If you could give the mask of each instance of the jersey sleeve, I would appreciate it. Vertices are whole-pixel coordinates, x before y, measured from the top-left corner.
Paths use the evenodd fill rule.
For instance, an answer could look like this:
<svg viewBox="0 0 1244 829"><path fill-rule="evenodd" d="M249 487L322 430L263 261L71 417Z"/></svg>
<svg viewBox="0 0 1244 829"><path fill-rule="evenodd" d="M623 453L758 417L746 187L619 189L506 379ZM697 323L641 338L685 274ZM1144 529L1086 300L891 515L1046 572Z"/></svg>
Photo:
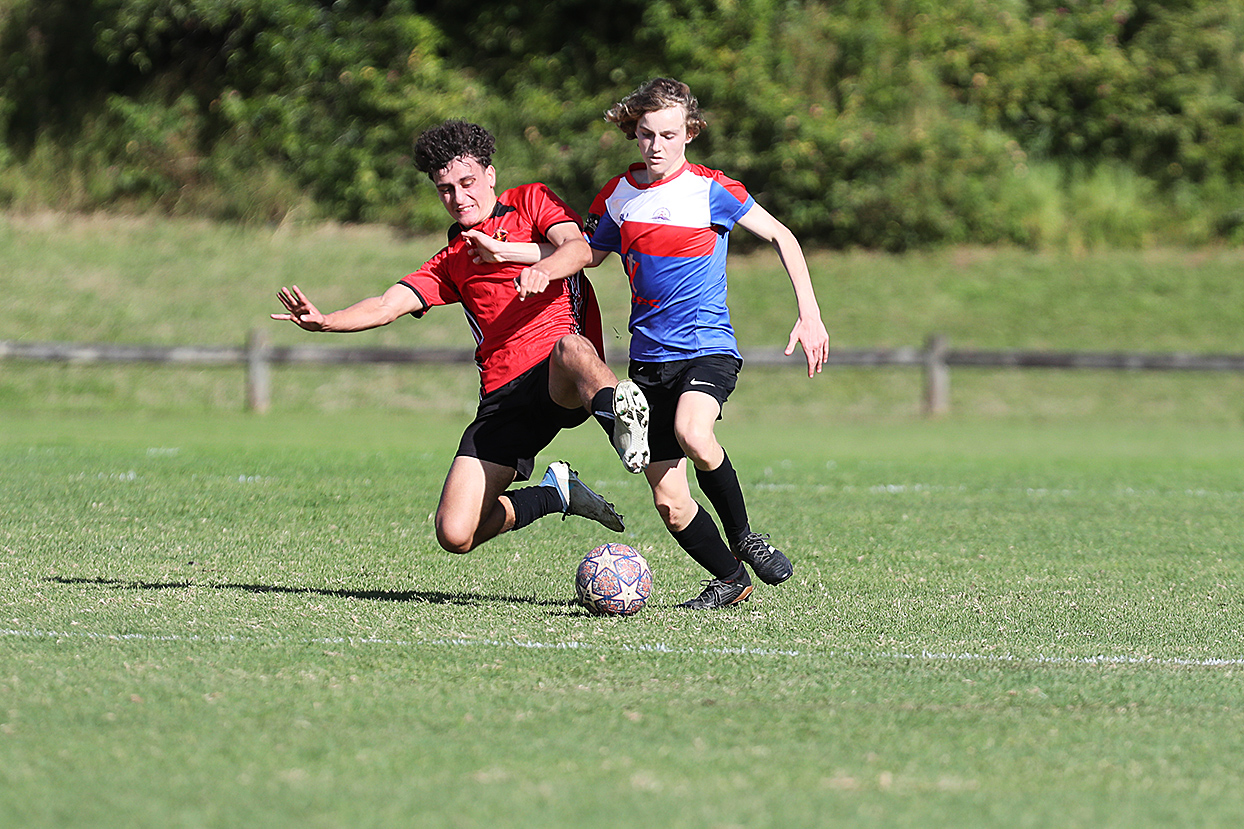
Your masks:
<svg viewBox="0 0 1244 829"><path fill-rule="evenodd" d="M423 301L426 308L412 315L419 319L431 307L462 302L462 297L451 277L451 262L450 247L446 247L431 258L417 271L398 281L409 288Z"/></svg>
<svg viewBox="0 0 1244 829"><path fill-rule="evenodd" d="M712 183L710 187L709 199L711 222L730 231L739 219L748 212L755 203L743 184L725 175L719 171L712 171Z"/></svg>
<svg viewBox="0 0 1244 829"><path fill-rule="evenodd" d="M621 178L616 176L594 198L590 208L587 226L587 235L590 246L596 249L621 253L621 229L608 211L608 199L616 188Z"/></svg>
<svg viewBox="0 0 1244 829"><path fill-rule="evenodd" d="M548 232L553 226L567 222L572 222L579 228L583 228L582 218L548 187L541 182L518 188L518 198L521 202L520 208L531 220L532 226L546 239Z"/></svg>

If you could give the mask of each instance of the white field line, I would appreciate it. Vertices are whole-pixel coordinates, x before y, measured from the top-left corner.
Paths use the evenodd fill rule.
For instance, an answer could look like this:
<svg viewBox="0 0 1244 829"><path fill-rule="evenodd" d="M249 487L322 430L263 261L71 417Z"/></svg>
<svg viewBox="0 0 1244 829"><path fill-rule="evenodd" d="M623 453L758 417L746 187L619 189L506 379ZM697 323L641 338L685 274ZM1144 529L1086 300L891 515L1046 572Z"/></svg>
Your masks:
<svg viewBox="0 0 1244 829"><path fill-rule="evenodd" d="M807 493L826 495L866 493L873 495L906 495L963 494L971 492L979 494L1022 494L1036 498L1050 497L1079 498L1093 497L1120 498L1165 498L1181 496L1198 499L1238 500L1244 497L1244 491L1183 488L1166 490L1125 486L1116 487L1105 490L1037 487L1019 487L970 489L964 484L929 484L917 483L852 485L773 483L761 483L751 487L757 491Z"/></svg>
<svg viewBox="0 0 1244 829"><path fill-rule="evenodd" d="M990 664L1073 666L1130 665L1165 667L1244 667L1244 657L1201 658L1183 657L1146 657L1104 654L1084 657L936 652L927 650L916 652L875 652L824 650L798 650L751 648L675 648L660 644L635 646L625 645L602 645L593 643L453 638L443 639L405 640L364 637L330 637L298 639L253 637L230 635L205 636L172 634L112 634L81 631L57 631L0 629L0 637L35 639L71 639L103 641L235 643L269 645L277 644L377 646L405 648L420 647L489 647L546 650L591 651L595 652L754 656L788 658L856 660L891 662L970 662Z"/></svg>

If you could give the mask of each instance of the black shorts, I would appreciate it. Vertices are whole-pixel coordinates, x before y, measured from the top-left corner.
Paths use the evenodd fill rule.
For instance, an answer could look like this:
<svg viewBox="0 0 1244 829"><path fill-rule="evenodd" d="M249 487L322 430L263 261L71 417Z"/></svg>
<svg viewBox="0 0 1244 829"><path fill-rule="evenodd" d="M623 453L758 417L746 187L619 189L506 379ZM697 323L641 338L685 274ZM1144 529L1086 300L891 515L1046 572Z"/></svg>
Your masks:
<svg viewBox="0 0 1244 829"><path fill-rule="evenodd" d="M678 400L684 392L694 391L706 393L715 398L722 407L735 388L739 372L743 364L742 360L727 354L719 354L661 363L630 361L629 375L645 394L650 408L649 441L652 462L682 459L686 455L675 435L674 422Z"/></svg>
<svg viewBox="0 0 1244 829"><path fill-rule="evenodd" d="M576 427L586 421L590 414L585 407L567 409L554 402L549 395L549 362L548 358L503 386L481 397L475 420L464 431L456 454L514 468L518 482L528 480L533 472L535 455L549 445L560 429Z"/></svg>

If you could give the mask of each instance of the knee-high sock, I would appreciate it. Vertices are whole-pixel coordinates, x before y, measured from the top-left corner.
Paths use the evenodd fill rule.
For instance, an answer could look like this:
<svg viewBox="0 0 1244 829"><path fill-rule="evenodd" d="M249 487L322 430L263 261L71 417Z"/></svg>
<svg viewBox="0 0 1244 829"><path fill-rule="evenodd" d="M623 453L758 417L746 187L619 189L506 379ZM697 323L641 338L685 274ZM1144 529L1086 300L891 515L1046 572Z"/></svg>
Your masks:
<svg viewBox="0 0 1244 829"><path fill-rule="evenodd" d="M727 455L723 455L723 461L716 469L709 471L696 470L697 482L719 516L725 536L732 543L736 543L750 531L748 516L743 494L735 471Z"/></svg>
<svg viewBox="0 0 1244 829"><path fill-rule="evenodd" d="M738 571L739 563L723 540L709 514L697 504L697 513L687 527L680 531L670 530L670 534L690 556L716 578L730 580Z"/></svg>

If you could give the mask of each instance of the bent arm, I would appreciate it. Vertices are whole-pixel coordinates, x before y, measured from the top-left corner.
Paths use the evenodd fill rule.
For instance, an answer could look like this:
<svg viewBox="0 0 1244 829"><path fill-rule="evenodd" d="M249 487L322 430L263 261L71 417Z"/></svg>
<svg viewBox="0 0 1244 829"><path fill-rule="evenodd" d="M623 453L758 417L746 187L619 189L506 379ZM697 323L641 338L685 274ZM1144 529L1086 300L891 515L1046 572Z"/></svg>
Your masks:
<svg viewBox="0 0 1244 829"><path fill-rule="evenodd" d="M534 265L550 274L550 278L555 279L568 277L582 270L591 261L591 250L577 225L570 222L564 222L549 229L547 238L555 247L552 252L546 255Z"/></svg>
<svg viewBox="0 0 1244 829"><path fill-rule="evenodd" d="M798 318L792 331L785 353L791 355L797 342L803 346L808 363L809 377L820 371L829 356L829 335L823 323L806 262L797 239L789 229L758 204L754 204L736 223L774 246L791 281L798 305Z"/></svg>
<svg viewBox="0 0 1244 829"><path fill-rule="evenodd" d="M610 255L611 251L597 248L590 248L591 254L591 259L587 266L594 268L600 266L606 258Z"/></svg>
<svg viewBox="0 0 1244 829"><path fill-rule="evenodd" d="M477 262L500 263L512 263L532 265L549 256L556 250L555 246L547 242L538 243L534 242L500 242L485 236L477 231L467 231L462 235L482 240L475 244L476 258ZM609 255L612 251L590 248L591 258L583 267L598 267Z"/></svg>
<svg viewBox="0 0 1244 829"><path fill-rule="evenodd" d="M550 228L546 237L554 247L551 253L523 270L521 274L515 281L520 299L540 293L554 280L569 277L585 268L592 259L591 250L577 225L572 222L563 222Z"/></svg>
<svg viewBox="0 0 1244 829"><path fill-rule="evenodd" d="M555 245L547 242L503 242L474 229L469 229L462 232L462 236L467 239L474 253L476 263L504 264L509 263L532 265L555 252Z"/></svg>

